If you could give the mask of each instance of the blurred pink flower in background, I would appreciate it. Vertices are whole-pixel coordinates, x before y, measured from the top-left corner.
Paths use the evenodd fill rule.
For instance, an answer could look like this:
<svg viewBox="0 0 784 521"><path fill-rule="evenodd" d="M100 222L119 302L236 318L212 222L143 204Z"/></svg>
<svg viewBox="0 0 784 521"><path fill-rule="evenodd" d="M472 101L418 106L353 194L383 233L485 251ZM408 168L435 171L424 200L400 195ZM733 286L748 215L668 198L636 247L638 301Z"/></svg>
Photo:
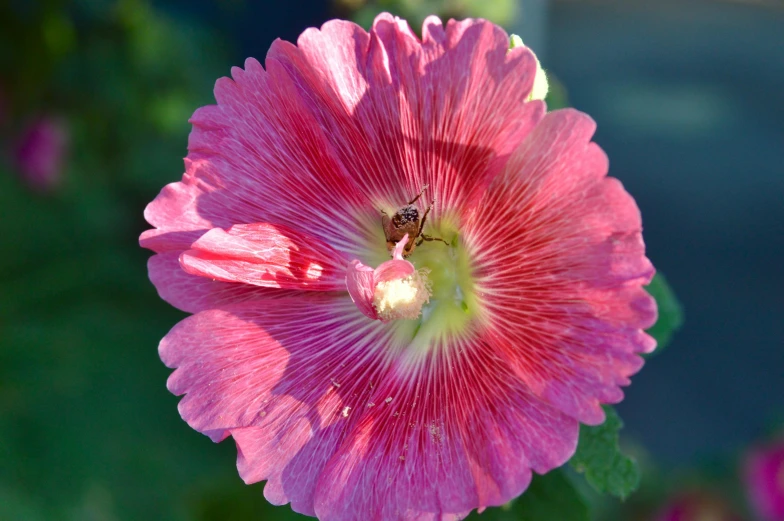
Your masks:
<svg viewBox="0 0 784 521"><path fill-rule="evenodd" d="M296 45L276 40L262 65L252 58L215 85L216 104L194 112L183 179L165 187L144 213L153 228L141 235L141 245L157 252L149 261L149 275L164 300L195 315L180 322L160 343L160 356L173 371L167 387L182 398L178 409L189 425L218 442L231 435L237 444L239 473L247 483L268 480L263 492L269 501L324 520L455 520L473 509L504 504L527 489L533 472L544 473L565 463L575 451L580 423L595 425L604 422L603 403L616 403L656 342L642 331L656 322L656 304L643 288L655 271L645 255L638 206L617 180L607 177L608 159L592 139L596 124L575 109L547 113L543 101L529 101L537 66L528 48L509 49L509 38L501 28L482 20L443 23L433 16L425 20L421 41L402 20L382 13L369 33L352 23L334 20L302 34ZM406 240L418 243L408 259L402 259L402 234L392 241L382 220L404 210L401 223L417 222L432 204L423 232L442 240L422 242L415 225ZM423 190L416 210L405 205Z"/></svg>
<svg viewBox="0 0 784 521"><path fill-rule="evenodd" d="M729 504L715 494L704 491L691 491L679 495L664 507L658 515L654 517L654 521L742 521Z"/></svg>
<svg viewBox="0 0 784 521"><path fill-rule="evenodd" d="M750 503L759 516L766 521L784 521L784 438L775 442L755 449L747 456L744 466L744 478Z"/></svg>
<svg viewBox="0 0 784 521"><path fill-rule="evenodd" d="M28 186L40 191L48 191L56 187L61 181L68 148L68 132L63 120L49 116L45 116L35 121L22 131L13 151L14 160L22 178Z"/></svg>

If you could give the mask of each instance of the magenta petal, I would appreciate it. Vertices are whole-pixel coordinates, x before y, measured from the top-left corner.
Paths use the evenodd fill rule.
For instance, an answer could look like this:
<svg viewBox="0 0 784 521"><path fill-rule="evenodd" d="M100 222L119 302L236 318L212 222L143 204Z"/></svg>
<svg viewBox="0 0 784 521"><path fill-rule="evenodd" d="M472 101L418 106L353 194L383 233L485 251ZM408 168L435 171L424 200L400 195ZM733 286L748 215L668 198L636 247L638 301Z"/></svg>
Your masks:
<svg viewBox="0 0 784 521"><path fill-rule="evenodd" d="M246 482L269 480L264 493L276 505L291 501L294 510L324 519L425 519L454 518L476 507L502 504L525 490L533 471L544 472L562 464L575 451L578 423L533 395L491 347L478 343L458 344L447 365L443 350L416 364L402 356L389 356L402 347L392 342L387 329L379 321L367 321L347 298L312 293L286 300L253 302L199 313L177 325L161 342L160 353L166 365L177 368L167 383L174 394L185 394L178 408L188 424L218 441L231 432L239 448L238 467Z"/></svg>
<svg viewBox="0 0 784 521"><path fill-rule="evenodd" d="M317 442L327 432L342 432L348 422L349 410L361 411L370 390L366 379L378 374L384 363L382 347L387 333L380 321L367 321L345 294L332 296L326 294L302 293L300 297L274 301L261 301L201 312L179 323L161 342L159 352L167 366L177 368L169 378L168 387L173 394L185 394L179 405L181 415L192 427L218 441L229 431L236 432L240 453L240 469L247 482L269 479L273 491L278 486L278 502L291 501L297 511L312 514L313 487L323 465L335 450L335 443ZM244 428L259 427L264 429L253 434ZM304 454L312 454L304 462L301 458ZM298 465L302 466L293 474L289 473Z"/></svg>
<svg viewBox="0 0 784 521"><path fill-rule="evenodd" d="M404 22L381 14L370 34L351 22L332 21L302 34L297 46L276 40L266 58L266 70L255 60L246 60L245 69L232 69L233 79L223 78L216 83L215 94L218 105L199 108L191 119L193 126L182 182L167 186L144 213L154 229L143 233L141 243L157 252L185 248L208 229L252 222L280 222L320 237L344 251L356 250L360 237L348 217L351 213L372 214L378 210L369 201L384 201L393 206L405 200L427 183L438 202L432 218L446 210L461 210L502 167L512 150L531 130L544 112L542 103L526 103L536 69L534 56L524 48L508 51L508 38L503 30L484 20L450 21L444 29L434 17L427 20L421 43Z"/></svg>
<svg viewBox="0 0 784 521"><path fill-rule="evenodd" d="M265 223L256 223L247 225L235 225L228 230L212 229L192 244L191 249L181 254L180 263L187 273L225 282L239 282L266 287L320 291L343 290L342 274L345 262L340 254L322 241L284 226Z"/></svg>
<svg viewBox="0 0 784 521"><path fill-rule="evenodd" d="M403 361L376 384L361 421L357 421L325 468L316 488L315 513L321 521L384 519L458 519L468 511L478 507L502 505L523 492L530 482L532 471L545 472L563 464L573 453L577 440L578 422L536 398L486 345L467 343L456 346L465 356L451 357L451 367L434 355L420 369L410 372Z"/></svg>
<svg viewBox="0 0 784 521"><path fill-rule="evenodd" d="M256 60L248 59L245 70L233 68L234 79L222 78L216 83L215 94L218 105L199 108L190 119L193 127L189 140L189 154L185 161L186 170L181 182L168 185L145 211L146 220L157 229L143 233L141 245L160 251L184 249L202 233L215 227L228 228L233 225L257 222L285 223L292 228L326 239L330 243L350 249L356 245L358 239L349 216L352 210L369 210L367 198L347 177L318 123L305 105L288 74L278 64L270 63L266 72Z"/></svg>
<svg viewBox="0 0 784 521"><path fill-rule="evenodd" d="M411 262L404 260L391 260L383 262L374 272L374 276L376 284L387 281L404 278L417 271Z"/></svg>
<svg viewBox="0 0 784 521"><path fill-rule="evenodd" d="M780 439L775 442L765 446L755 448L746 458L744 465L744 477L748 495L753 508L766 521L784 521L784 439Z"/></svg>
<svg viewBox="0 0 784 521"><path fill-rule="evenodd" d="M347 269L346 276L346 285L349 294L352 300L359 310L366 316L372 319L378 319L377 313L373 305L375 285L374 269L364 265L357 260L353 260Z"/></svg>
<svg viewBox="0 0 784 521"><path fill-rule="evenodd" d="M370 34L349 22L329 21L319 29L309 29L300 36L296 46L276 41L268 55L268 63L277 62L288 72L319 123L349 175L362 190L392 203L406 200L427 183L438 202L433 215L446 209L458 209L483 188L486 182L498 172L517 143L529 133L544 111L542 103L526 103L537 67L533 55L523 48L508 51L509 39L501 28L482 20L451 21L443 29L433 16L426 21L423 41L419 41L406 22L383 13L375 21Z"/></svg>

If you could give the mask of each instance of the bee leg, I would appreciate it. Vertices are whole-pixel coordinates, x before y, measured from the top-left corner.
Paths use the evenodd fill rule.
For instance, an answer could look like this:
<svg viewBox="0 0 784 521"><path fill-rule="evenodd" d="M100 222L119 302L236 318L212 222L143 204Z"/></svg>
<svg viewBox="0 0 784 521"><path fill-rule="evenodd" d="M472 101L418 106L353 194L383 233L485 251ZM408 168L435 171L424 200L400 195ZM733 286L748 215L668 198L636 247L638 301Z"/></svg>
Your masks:
<svg viewBox="0 0 784 521"><path fill-rule="evenodd" d="M420 239L421 237L421 241L438 241L442 242L446 245L450 245L451 244L442 238L429 236L430 235L421 234Z"/></svg>
<svg viewBox="0 0 784 521"><path fill-rule="evenodd" d="M420 222L420 225L418 230L417 237L422 236L427 217L429 213L433 207L435 200L428 206L428 207L425 211L423 216Z"/></svg>
<svg viewBox="0 0 784 521"><path fill-rule="evenodd" d="M418 195L413 199L406 204L410 205L413 204L415 202L422 196L424 192L428 187L428 185L424 185Z"/></svg>

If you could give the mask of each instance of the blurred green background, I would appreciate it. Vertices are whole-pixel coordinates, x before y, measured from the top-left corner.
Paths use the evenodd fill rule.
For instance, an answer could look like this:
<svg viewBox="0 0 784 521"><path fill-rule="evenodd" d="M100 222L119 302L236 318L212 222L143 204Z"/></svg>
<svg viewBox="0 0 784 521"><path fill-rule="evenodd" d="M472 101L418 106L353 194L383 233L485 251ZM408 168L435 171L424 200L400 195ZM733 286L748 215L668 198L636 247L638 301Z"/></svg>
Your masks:
<svg viewBox="0 0 784 521"><path fill-rule="evenodd" d="M335 16L350 17L366 25L379 10L390 10L418 23L427 14L484 16L523 36L568 91L571 103L598 119L597 139L613 159L612 174L623 181L642 207L650 256L676 289L687 310L688 325L663 355L652 358L618 409L628 424L624 441L646 468L643 489L626 504L593 498L598 518L648 519L670 495L690 489L722 492L738 512L747 508L737 482L737 457L779 423L784 407L783 349L784 165L784 11L778 2L627 2L427 0L359 0L283 2L148 0L0 1L0 453L0 520L206 520L295 519L289 507L271 508L262 497L262 485L244 486L235 471L235 449L229 440L216 446L183 423L164 384L169 373L157 357L157 341L185 315L161 301L146 276L147 253L137 246L138 235L147 228L141 212L163 185L180 177L192 110L212 102L213 82L248 56L262 58L274 37L294 40L301 31ZM51 164L36 164L35 155L47 154Z"/></svg>

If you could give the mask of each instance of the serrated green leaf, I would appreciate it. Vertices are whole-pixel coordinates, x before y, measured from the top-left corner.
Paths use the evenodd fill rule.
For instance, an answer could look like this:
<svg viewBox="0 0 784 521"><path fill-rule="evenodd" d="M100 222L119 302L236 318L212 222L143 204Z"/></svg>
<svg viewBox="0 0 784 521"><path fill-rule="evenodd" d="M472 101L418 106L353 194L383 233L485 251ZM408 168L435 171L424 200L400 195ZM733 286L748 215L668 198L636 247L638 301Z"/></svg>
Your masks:
<svg viewBox="0 0 784 521"><path fill-rule="evenodd" d="M640 479L640 474L636 461L621 452L618 444L619 432L623 425L621 420L613 408L605 406L606 421L598 426L581 426L578 446L575 454L570 461L571 466L578 472L584 473L587 481L594 489L601 493L608 493L619 498L624 499L638 487Z"/></svg>
<svg viewBox="0 0 784 521"><path fill-rule="evenodd" d="M581 495L575 488L561 469L556 469L544 475L534 475L529 487L522 496L506 505L496 508L489 508L481 514L472 513L466 521L586 521L590 519L588 506Z"/></svg>
<svg viewBox="0 0 784 521"><path fill-rule="evenodd" d="M673 333L679 329L683 323L683 312L682 307L666 279L661 273L657 273L646 289L655 299L657 303L659 316L656 324L647 330L647 333L656 339L657 343L656 353L660 352L670 341Z"/></svg>

